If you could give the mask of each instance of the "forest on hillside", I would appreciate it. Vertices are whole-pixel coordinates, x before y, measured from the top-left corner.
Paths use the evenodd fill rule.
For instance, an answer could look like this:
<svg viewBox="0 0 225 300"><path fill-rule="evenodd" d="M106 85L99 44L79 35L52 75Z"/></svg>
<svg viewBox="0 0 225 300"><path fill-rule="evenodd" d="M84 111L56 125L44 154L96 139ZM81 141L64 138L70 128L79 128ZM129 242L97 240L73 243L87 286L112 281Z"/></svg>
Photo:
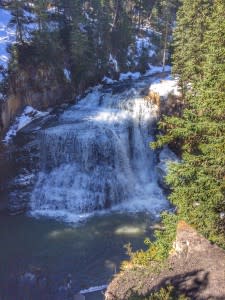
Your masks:
<svg viewBox="0 0 225 300"><path fill-rule="evenodd" d="M32 73L32 67L46 75L47 79L68 84L68 79L72 81L73 90L81 91L101 80L104 74L116 78L119 70L126 71L139 70L143 71L148 68L149 58L146 47L141 44L137 61L134 62L136 38L146 36L146 32L152 36L152 44L157 46L157 52L152 61L164 64L170 60L170 49L171 36L178 4L177 0L166 1L162 0L128 0L124 1L120 0L91 1L69 0L65 1L61 0L50 1L38 0L32 2L13 0L3 1L4 7L10 11L12 15L9 25L16 30L16 42L8 49L11 57L8 70L1 70L6 80L2 83L1 94L6 94L8 86L18 86L22 72ZM28 83L38 90L38 81L42 76Z"/></svg>
<svg viewBox="0 0 225 300"><path fill-rule="evenodd" d="M182 157L181 163L177 165L171 165L167 181L173 189L169 198L178 208L179 217L192 224L211 241L225 246L225 74L225 46L224 42L225 34L225 4L223 0L211 1L200 0L192 2L184 0L177 16L177 24L174 35L173 72L179 76L179 84L183 95L184 109L181 117L164 118L160 124L160 128L164 128L167 132L163 137L159 137L155 145L160 146L166 143L173 143L181 149Z"/></svg>

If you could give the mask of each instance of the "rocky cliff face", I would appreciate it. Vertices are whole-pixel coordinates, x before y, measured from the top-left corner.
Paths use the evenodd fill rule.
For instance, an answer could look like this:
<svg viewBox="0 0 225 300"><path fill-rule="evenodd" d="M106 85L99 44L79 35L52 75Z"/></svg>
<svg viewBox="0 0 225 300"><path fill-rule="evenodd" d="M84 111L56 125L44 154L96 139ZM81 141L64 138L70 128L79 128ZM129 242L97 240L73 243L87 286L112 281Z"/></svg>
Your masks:
<svg viewBox="0 0 225 300"><path fill-rule="evenodd" d="M196 232L196 230L182 221L178 225L176 239L174 243L173 249L164 268L158 273L153 273L149 267L142 267L128 270L116 276L109 286L105 294L106 300L122 300L129 299L133 294L143 295L147 295L159 289L168 285L173 285L178 293L184 294L191 299L209 299L220 300L225 299L225 252L217 246L212 244L202 236Z"/></svg>
<svg viewBox="0 0 225 300"><path fill-rule="evenodd" d="M49 107L52 107L58 104L63 103L70 102L72 98L72 91L71 87L69 83L65 81L65 78L61 78L54 74L54 70L41 68L38 70L22 70L18 75L14 75L10 80L9 97L8 95L7 101L0 102L0 138L8 128L10 124L14 119L17 114L21 113L24 107L28 105L40 110L45 110Z"/></svg>

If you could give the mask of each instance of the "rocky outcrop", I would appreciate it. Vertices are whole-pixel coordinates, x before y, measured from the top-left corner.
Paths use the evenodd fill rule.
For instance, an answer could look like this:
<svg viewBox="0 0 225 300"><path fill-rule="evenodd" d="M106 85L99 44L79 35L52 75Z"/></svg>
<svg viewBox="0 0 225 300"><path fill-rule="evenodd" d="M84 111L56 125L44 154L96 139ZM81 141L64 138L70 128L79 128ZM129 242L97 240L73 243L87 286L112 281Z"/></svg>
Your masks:
<svg viewBox="0 0 225 300"><path fill-rule="evenodd" d="M129 299L131 295L135 294L142 295L146 295L168 285L173 285L178 293L184 294L191 299L202 300L221 300L225 299L225 252L217 246L212 244L202 236L196 232L196 230L182 221L178 225L176 238L170 255L163 269L159 272L152 272L149 267L141 267L134 269L130 269L116 276L107 289L105 296L105 300L122 300Z"/></svg>
<svg viewBox="0 0 225 300"><path fill-rule="evenodd" d="M157 106L160 115L177 115L179 116L181 114L184 107L184 104L181 93L180 93L177 80L167 76L167 78L158 80L152 84L151 85L145 96L145 100L149 101L153 104Z"/></svg>
<svg viewBox="0 0 225 300"><path fill-rule="evenodd" d="M12 75L10 79L9 90L9 95L6 101L0 103L0 138L8 128L10 124L14 119L17 114L21 113L25 106L31 106L36 109L43 110L53 106L71 101L72 93L71 87L69 83L63 78L58 77L54 74L54 70L44 67L37 70L33 69L25 70L21 70L19 75Z"/></svg>

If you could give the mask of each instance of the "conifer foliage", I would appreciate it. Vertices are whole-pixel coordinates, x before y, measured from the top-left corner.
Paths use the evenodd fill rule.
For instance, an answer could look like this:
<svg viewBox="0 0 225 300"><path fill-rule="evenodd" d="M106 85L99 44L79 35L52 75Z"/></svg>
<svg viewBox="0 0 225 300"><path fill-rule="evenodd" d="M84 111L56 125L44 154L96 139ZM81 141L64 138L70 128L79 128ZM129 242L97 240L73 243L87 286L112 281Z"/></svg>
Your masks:
<svg viewBox="0 0 225 300"><path fill-rule="evenodd" d="M184 96L187 104L181 117L165 117L160 124L160 128L166 131L165 135L159 137L153 147L159 146L173 142L181 144L182 159L180 163L171 165L167 181L173 189L169 199L178 207L178 216L195 226L212 241L225 246L225 42L225 0L215 0L212 5L211 1L195 1L183 0L183 5L179 14L175 44L174 65L176 74L180 76L182 88L185 81L186 89ZM194 35L190 35L190 27L192 32L195 28L199 33L195 35L195 45L190 45L194 40ZM190 8L195 4L195 9L191 14L188 8L188 3ZM184 36L188 46L184 49ZM204 7L208 13L201 13ZM183 27L183 34L179 31Z"/></svg>
<svg viewBox="0 0 225 300"><path fill-rule="evenodd" d="M137 36L142 37L146 24L159 39L159 46L165 51L157 51L159 61L164 63L168 56L168 48L178 0L66 0L38 0L32 1L8 0L7 7L12 13L11 25L16 29L16 42L11 49L11 56L10 73L14 72L17 65L17 71L23 69L32 69L33 65L37 70L40 66L53 70L52 73L59 75L60 81L67 79L63 74L65 69L70 73L71 86L80 92L90 85L102 79L104 75L112 76L120 70L127 71L133 71L137 67L136 62L128 64L129 49L134 50L136 46L135 41ZM140 61L140 71L144 71L149 62L145 60L149 55L143 52ZM117 62L115 70L111 67L115 57ZM13 77L19 77L20 72Z"/></svg>
<svg viewBox="0 0 225 300"><path fill-rule="evenodd" d="M213 0L194 0L196 1L183 0L182 5L179 10L177 14L177 22L174 34L174 43L173 66L174 73L179 74L180 84L182 88L183 93L185 93L185 89L188 83L192 83L194 80L201 79L202 73L202 65L204 61L203 41L206 30L207 31L209 24L209 17L211 16L213 5L212 6Z"/></svg>

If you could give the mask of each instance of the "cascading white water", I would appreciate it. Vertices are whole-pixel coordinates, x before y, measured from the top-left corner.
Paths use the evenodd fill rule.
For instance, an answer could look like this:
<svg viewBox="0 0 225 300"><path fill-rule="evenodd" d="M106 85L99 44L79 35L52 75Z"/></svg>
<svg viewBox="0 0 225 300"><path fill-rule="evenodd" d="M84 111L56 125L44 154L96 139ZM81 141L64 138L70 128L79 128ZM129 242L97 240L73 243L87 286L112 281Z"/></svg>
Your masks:
<svg viewBox="0 0 225 300"><path fill-rule="evenodd" d="M41 160L41 168L36 185L32 194L30 206L32 213L57 216L78 215L108 208L124 210L145 211L146 209L154 213L159 212L167 203L158 185L154 169L154 153L149 147L149 143L153 138L153 127L156 117L156 108L137 93L133 87L129 91L114 95L110 92L106 92L96 89L90 93L76 105L64 112L60 117L57 125L41 131L40 136Z"/></svg>

